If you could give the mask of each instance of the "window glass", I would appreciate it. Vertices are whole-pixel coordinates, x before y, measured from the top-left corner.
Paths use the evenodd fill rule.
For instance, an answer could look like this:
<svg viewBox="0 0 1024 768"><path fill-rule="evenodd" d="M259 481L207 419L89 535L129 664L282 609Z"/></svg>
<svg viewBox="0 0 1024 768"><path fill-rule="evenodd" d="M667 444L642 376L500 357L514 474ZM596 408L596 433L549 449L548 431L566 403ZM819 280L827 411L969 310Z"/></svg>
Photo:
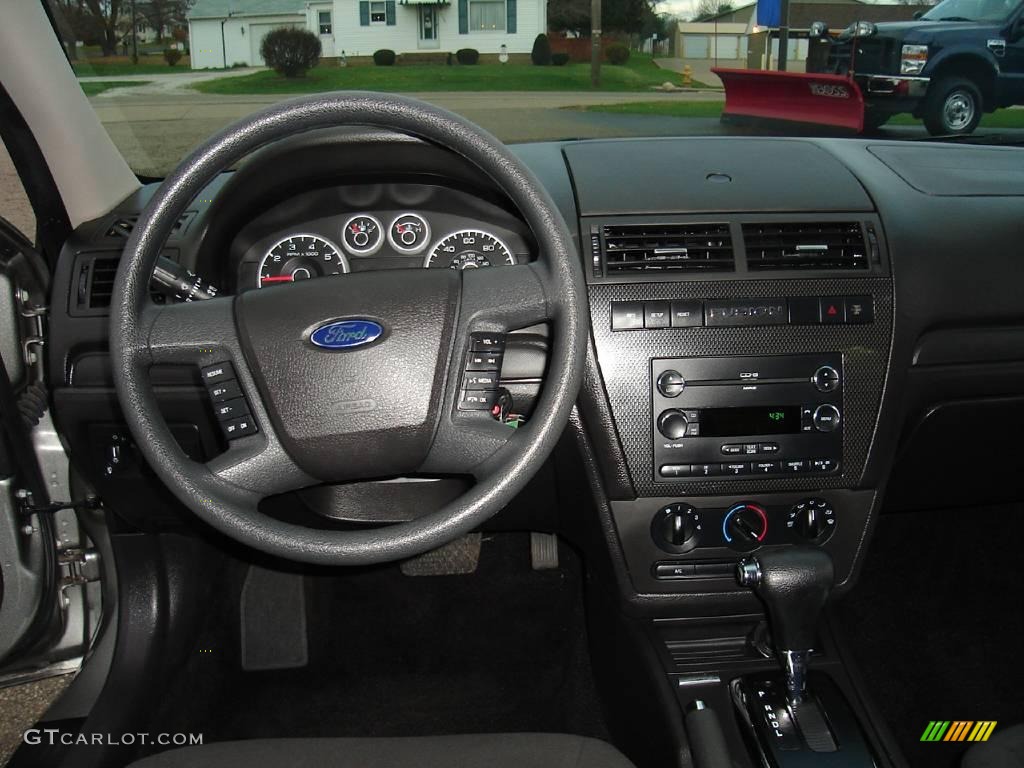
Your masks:
<svg viewBox="0 0 1024 768"><path fill-rule="evenodd" d="M322 35L327 35L332 34L331 11L319 11L318 16L319 33Z"/></svg>
<svg viewBox="0 0 1024 768"><path fill-rule="evenodd" d="M4 145L0 142L0 215L25 235L28 240L33 241L36 227L34 213L19 177Z"/></svg>
<svg viewBox="0 0 1024 768"><path fill-rule="evenodd" d="M470 29L475 30L504 30L506 26L506 9L504 0L471 0L470 5Z"/></svg>
<svg viewBox="0 0 1024 768"><path fill-rule="evenodd" d="M372 24L386 24L386 2L370 2L370 19Z"/></svg>

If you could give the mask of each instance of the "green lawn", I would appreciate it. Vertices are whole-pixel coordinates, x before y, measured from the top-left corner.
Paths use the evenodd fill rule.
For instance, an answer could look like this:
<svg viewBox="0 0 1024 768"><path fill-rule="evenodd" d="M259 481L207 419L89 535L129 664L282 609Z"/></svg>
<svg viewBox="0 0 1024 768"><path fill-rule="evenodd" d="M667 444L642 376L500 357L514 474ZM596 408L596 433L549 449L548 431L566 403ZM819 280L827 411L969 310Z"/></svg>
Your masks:
<svg viewBox="0 0 1024 768"><path fill-rule="evenodd" d="M720 117L724 104L720 101L659 101L657 102L637 102L621 104L597 105L584 108L588 111L627 114L653 115L692 118ZM1024 128L1024 109L1003 109L983 116L980 126L988 128ZM889 120L887 125L919 126L921 121L908 114L899 114Z"/></svg>
<svg viewBox="0 0 1024 768"><path fill-rule="evenodd" d="M246 76L213 80L196 84L195 88L205 93L226 94L274 94L319 92L350 89L396 92L463 91L575 91L590 90L590 66L582 63L559 66L537 66L517 64L483 64L472 66L417 65L382 67L374 66L324 67L311 70L305 78L286 79L271 71L263 71ZM645 91L666 81L680 82L677 74L658 68L650 58L635 55L623 66L603 65L600 91Z"/></svg>
<svg viewBox="0 0 1024 768"><path fill-rule="evenodd" d="M86 96L95 96L108 90L116 88L127 88L141 86L149 83L149 81L108 81L104 82L83 82L79 84Z"/></svg>

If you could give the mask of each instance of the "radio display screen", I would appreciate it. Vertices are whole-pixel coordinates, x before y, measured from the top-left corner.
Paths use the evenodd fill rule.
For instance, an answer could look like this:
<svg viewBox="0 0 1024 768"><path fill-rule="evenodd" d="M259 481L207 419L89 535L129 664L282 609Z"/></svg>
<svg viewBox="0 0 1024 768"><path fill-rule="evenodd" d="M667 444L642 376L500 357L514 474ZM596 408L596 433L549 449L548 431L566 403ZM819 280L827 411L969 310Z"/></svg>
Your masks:
<svg viewBox="0 0 1024 768"><path fill-rule="evenodd" d="M745 407L700 409L700 436L713 437L795 434L801 432L800 406L761 406L759 407Z"/></svg>

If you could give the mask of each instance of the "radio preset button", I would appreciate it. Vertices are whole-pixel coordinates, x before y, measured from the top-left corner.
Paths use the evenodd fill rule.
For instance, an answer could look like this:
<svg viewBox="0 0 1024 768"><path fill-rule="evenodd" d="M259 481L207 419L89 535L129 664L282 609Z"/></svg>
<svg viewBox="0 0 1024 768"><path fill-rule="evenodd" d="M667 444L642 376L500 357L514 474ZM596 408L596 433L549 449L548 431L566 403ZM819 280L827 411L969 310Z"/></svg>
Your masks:
<svg viewBox="0 0 1024 768"><path fill-rule="evenodd" d="M811 471L819 473L829 473L834 471L837 467L837 462L831 458L817 458L810 460L810 465Z"/></svg>
<svg viewBox="0 0 1024 768"><path fill-rule="evenodd" d="M689 434L688 427L691 426L682 411L671 409L663 412L659 415L657 424L658 430L665 437L673 440L683 438Z"/></svg>
<svg viewBox="0 0 1024 768"><path fill-rule="evenodd" d="M690 475L690 464L673 464L671 465L662 465L659 469L659 474L663 477L670 477L674 478L679 477L686 477Z"/></svg>
<svg viewBox="0 0 1024 768"><path fill-rule="evenodd" d="M833 405L829 404L825 404L817 407L814 412L813 419L814 428L821 432L833 432L838 428L841 416L839 410Z"/></svg>
<svg viewBox="0 0 1024 768"><path fill-rule="evenodd" d="M694 464L690 465L690 477L709 477L721 475L721 465L717 463L709 463L707 464Z"/></svg>
<svg viewBox="0 0 1024 768"><path fill-rule="evenodd" d="M750 474L751 471L749 463L743 462L730 462L721 464L722 474L736 476Z"/></svg>
<svg viewBox="0 0 1024 768"><path fill-rule="evenodd" d="M660 374L657 380L657 390L664 396L670 398L676 397L684 391L686 385L685 380L679 372L674 370L668 370Z"/></svg>
<svg viewBox="0 0 1024 768"><path fill-rule="evenodd" d="M759 461L752 464L754 474L775 474L780 472L780 466L779 462L773 461Z"/></svg>
<svg viewBox="0 0 1024 768"><path fill-rule="evenodd" d="M782 468L785 473L803 473L808 471L808 462L804 459L793 459L782 461Z"/></svg>

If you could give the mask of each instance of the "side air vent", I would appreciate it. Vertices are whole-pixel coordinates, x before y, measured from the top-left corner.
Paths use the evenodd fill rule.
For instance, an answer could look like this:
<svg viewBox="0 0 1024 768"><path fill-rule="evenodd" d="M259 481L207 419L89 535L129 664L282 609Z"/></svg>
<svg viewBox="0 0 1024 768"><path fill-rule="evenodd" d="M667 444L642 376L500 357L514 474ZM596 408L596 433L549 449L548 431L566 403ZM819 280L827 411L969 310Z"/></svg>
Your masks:
<svg viewBox="0 0 1024 768"><path fill-rule="evenodd" d="M861 224L857 222L807 222L803 223L763 223L743 224L742 229L747 255L749 271L790 270L856 270L869 268L868 252Z"/></svg>
<svg viewBox="0 0 1024 768"><path fill-rule="evenodd" d="M131 234L138 220L139 215L129 215L125 216L116 216L109 222L102 236L109 239L127 239ZM195 215L195 212L187 211L176 222L172 230L171 237L179 235L185 230Z"/></svg>
<svg viewBox="0 0 1024 768"><path fill-rule="evenodd" d="M81 315L106 314L111 302L115 277L120 257L120 253L88 253L77 256L73 272L74 278L72 298L72 314Z"/></svg>
<svg viewBox="0 0 1024 768"><path fill-rule="evenodd" d="M724 223L706 224L647 224L607 225L602 228L606 274L612 276L630 273L657 273L732 272L735 268L734 255L729 225Z"/></svg>

